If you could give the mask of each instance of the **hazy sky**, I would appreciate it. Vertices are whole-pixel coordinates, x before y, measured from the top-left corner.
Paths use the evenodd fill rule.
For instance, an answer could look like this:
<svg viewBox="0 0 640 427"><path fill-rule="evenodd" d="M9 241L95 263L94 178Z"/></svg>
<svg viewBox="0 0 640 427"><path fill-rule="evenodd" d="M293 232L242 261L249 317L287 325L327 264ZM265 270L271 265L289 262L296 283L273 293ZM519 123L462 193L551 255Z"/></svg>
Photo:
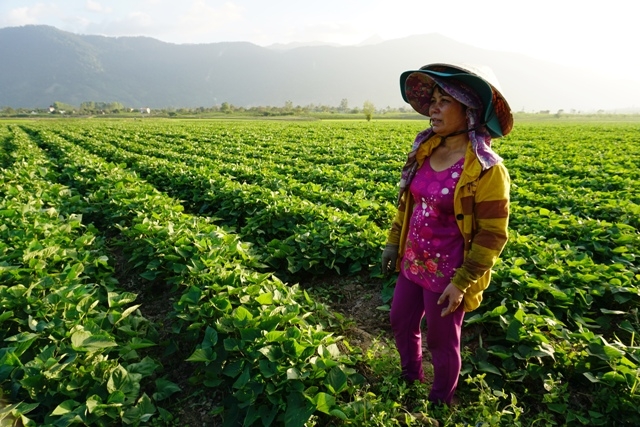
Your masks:
<svg viewBox="0 0 640 427"><path fill-rule="evenodd" d="M210 0L0 0L0 27L44 24L75 33L114 36L143 35L174 43L207 43L227 41L248 41L263 46L279 43L319 41L347 45L357 44L376 35L385 40L436 32L470 45L495 50L515 52L564 64L588 68L609 74L613 78L627 77L640 83L640 57L637 46L640 39L636 0L443 0L439 1L421 0L248 0L225 1ZM416 51L416 64L426 60Z"/></svg>

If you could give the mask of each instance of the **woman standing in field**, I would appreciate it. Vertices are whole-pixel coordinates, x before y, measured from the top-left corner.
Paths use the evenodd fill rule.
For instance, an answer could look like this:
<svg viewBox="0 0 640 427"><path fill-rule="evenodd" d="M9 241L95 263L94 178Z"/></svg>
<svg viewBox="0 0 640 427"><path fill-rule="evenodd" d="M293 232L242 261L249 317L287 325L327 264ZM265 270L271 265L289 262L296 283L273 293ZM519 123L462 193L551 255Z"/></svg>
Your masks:
<svg viewBox="0 0 640 427"><path fill-rule="evenodd" d="M491 139L509 134L513 124L512 114L506 101L489 77L484 78L479 70L445 64L431 64L414 71L404 72L400 78L402 97L418 112L430 118L430 127L417 135L402 172L398 202L399 209L391 227L382 257L382 270L385 274L394 270L399 272L391 308L390 319L401 361L403 377L409 381L423 381L421 321L425 316L427 329L427 346L432 356L434 378L428 401L451 405L461 368L460 341L464 313L476 309L482 300L482 292L489 285L491 269L506 243L509 206L509 175L500 158L491 148Z"/></svg>

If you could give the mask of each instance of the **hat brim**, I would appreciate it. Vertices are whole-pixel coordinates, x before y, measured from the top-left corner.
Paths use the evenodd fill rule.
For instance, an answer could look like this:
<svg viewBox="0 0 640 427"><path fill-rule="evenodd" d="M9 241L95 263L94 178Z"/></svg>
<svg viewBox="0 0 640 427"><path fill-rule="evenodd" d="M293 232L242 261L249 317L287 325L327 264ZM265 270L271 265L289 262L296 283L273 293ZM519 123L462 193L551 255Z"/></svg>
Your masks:
<svg viewBox="0 0 640 427"><path fill-rule="evenodd" d="M451 79L460 81L474 89L481 100L484 108L484 123L491 136L496 138L504 136L512 130L513 120L510 108L498 89L482 78L463 69L442 64L434 64L417 70L411 70L403 72L400 77L401 92L404 100L412 106L418 113L427 116L432 91L435 85L441 86L441 82ZM411 75L422 78L426 89L418 96L414 93L408 93L406 84ZM428 68L436 68L436 71Z"/></svg>

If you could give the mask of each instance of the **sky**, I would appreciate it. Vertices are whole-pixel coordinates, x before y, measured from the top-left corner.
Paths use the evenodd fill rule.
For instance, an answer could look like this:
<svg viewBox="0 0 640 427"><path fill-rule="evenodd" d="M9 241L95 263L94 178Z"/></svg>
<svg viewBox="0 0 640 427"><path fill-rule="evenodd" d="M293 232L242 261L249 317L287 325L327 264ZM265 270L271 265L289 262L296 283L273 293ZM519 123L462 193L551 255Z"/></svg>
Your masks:
<svg viewBox="0 0 640 427"><path fill-rule="evenodd" d="M636 0L468 0L237 0L233 1L201 0L0 0L0 28L36 24L50 25L62 30L80 34L94 34L108 36L147 36L171 43L212 43L230 41L247 41L263 46L275 44L320 42L343 45L355 45L373 37L389 40L418 34L439 33L460 42L486 49L520 53L536 58L597 71L613 78L628 78L640 84L640 57L637 46L640 41L640 26L637 22Z"/></svg>

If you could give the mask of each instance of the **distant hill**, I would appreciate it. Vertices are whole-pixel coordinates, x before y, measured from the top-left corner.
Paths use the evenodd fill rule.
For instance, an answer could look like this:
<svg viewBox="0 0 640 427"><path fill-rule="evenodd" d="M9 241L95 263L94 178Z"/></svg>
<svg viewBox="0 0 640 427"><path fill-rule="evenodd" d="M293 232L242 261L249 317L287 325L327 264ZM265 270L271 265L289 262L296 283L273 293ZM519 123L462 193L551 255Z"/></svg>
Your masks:
<svg viewBox="0 0 640 427"><path fill-rule="evenodd" d="M208 107L227 102L237 106L281 106L289 100L295 105L315 104L336 106L345 98L351 106L360 106L368 99L380 108L404 106L397 81L401 72L430 62L459 61L484 64L492 67L512 108L516 111L559 110L589 110L639 107L640 87L622 82L605 80L601 77L517 54L486 50L463 44L437 34L431 34L351 47L321 46L276 46L268 48L244 42L199 44L172 44L145 37L109 37L73 34L47 26L26 26L0 29L0 106L42 108L56 101L78 106L85 101L118 102L130 107Z"/></svg>

